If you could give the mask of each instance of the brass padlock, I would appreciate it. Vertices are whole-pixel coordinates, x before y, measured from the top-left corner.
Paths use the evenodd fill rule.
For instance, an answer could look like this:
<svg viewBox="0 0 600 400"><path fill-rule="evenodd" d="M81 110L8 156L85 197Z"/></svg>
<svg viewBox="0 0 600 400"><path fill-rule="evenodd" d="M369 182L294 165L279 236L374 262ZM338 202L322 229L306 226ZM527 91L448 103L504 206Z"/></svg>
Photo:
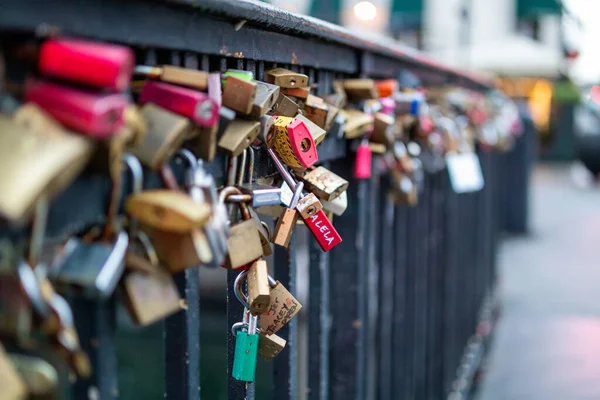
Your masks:
<svg viewBox="0 0 600 400"><path fill-rule="evenodd" d="M249 310L253 315L257 315L267 311L270 300L270 289L267 262L263 259L259 259L253 263L251 267L248 269L246 277L247 282Z"/></svg>
<svg viewBox="0 0 600 400"><path fill-rule="evenodd" d="M288 208L284 208L276 224L274 232L273 231L272 242L275 244L287 248L290 242L297 222L300 217L299 213L296 209Z"/></svg>
<svg viewBox="0 0 600 400"><path fill-rule="evenodd" d="M277 356L285 348L286 344L286 340L282 338L275 334L267 334L259 331L258 355L266 360L271 360Z"/></svg>
<svg viewBox="0 0 600 400"><path fill-rule="evenodd" d="M54 132L31 130L5 116L0 115L0 154L4 167L0 171L0 193L11 194L0 196L0 214L11 221L21 221L32 211L37 201L44 195L51 197L63 190L75 179L89 162L96 144L90 139L64 131L62 133Z"/></svg>
<svg viewBox="0 0 600 400"><path fill-rule="evenodd" d="M169 111L151 103L147 103L141 108L141 112L145 120L147 127L147 132L143 139L136 145L131 148L130 152L141 160L141 162L156 172L160 170L165 160L169 159L190 135L194 128L190 120L184 117Z"/></svg>
<svg viewBox="0 0 600 400"><path fill-rule="evenodd" d="M280 86L282 88L289 88L304 87L308 86L308 75L301 74L282 68L275 68L265 71L265 80L269 83Z"/></svg>
<svg viewBox="0 0 600 400"><path fill-rule="evenodd" d="M7 353L5 351L0 343L0 387L2 391L2 399L11 400L25 400L27 393L27 389L25 383L19 374L17 369Z"/></svg>
<svg viewBox="0 0 600 400"><path fill-rule="evenodd" d="M392 131L394 127L395 122L395 118L391 116L381 113L376 113L374 116L374 127L372 132L369 138L369 141L382 144L389 146L394 140L394 136Z"/></svg>
<svg viewBox="0 0 600 400"><path fill-rule="evenodd" d="M340 93L336 93L324 96L323 98L327 104L334 107L338 109L342 109L347 106L347 97L342 87L342 92Z"/></svg>
<svg viewBox="0 0 600 400"><path fill-rule="evenodd" d="M125 208L127 212L142 223L156 229L175 232L186 233L194 229L202 227L210 217L210 208L205 204L201 204L194 202L186 193L171 190L159 189L154 189L135 194L128 197L125 203Z"/></svg>
<svg viewBox="0 0 600 400"><path fill-rule="evenodd" d="M343 87L347 95L350 99L357 100L362 100L375 99L379 98L379 96L376 85L375 81L371 79L347 79L342 81Z"/></svg>
<svg viewBox="0 0 600 400"><path fill-rule="evenodd" d="M301 114L298 114L295 119L303 122L309 131L314 141L315 145L319 145L323 141L326 136L326 131L320 127L307 117Z"/></svg>
<svg viewBox="0 0 600 400"><path fill-rule="evenodd" d="M230 227L230 235L227 241L228 253L225 264L228 269L238 269L263 256L263 249L259 234L257 230L256 222L252 220L247 205L243 202L239 202L239 206L242 216L242 221ZM227 187L220 192L219 199L223 204L230 195L241 194L238 188L231 187Z"/></svg>
<svg viewBox="0 0 600 400"><path fill-rule="evenodd" d="M218 142L218 147L228 155L234 157L241 155L243 151L251 145L258 136L261 130L261 126L259 122L255 121L236 119L229 124Z"/></svg>
<svg viewBox="0 0 600 400"><path fill-rule="evenodd" d="M135 73L144 75L152 79L158 79L162 81L201 90L206 90L208 85L208 72L168 65L162 66L135 66Z"/></svg>
<svg viewBox="0 0 600 400"><path fill-rule="evenodd" d="M290 98L282 93L280 93L278 98L275 104L272 109L271 113L276 116L283 116L293 118L297 116L300 112L300 106Z"/></svg>
<svg viewBox="0 0 600 400"><path fill-rule="evenodd" d="M319 200L313 193L309 193L309 194L300 199L297 204L296 208L300 214L304 221L314 215L323 208L322 204Z"/></svg>
<svg viewBox="0 0 600 400"><path fill-rule="evenodd" d="M360 137L369 130L373 128L374 120L372 116L363 112L357 110L351 109L339 111L346 118L346 122L344 126L344 137L347 139L354 139Z"/></svg>
<svg viewBox="0 0 600 400"><path fill-rule="evenodd" d="M217 145L217 138L223 135L223 134L230 123L235 120L236 115L235 111L223 106L219 109L219 123L214 125L211 127L197 127L199 134L195 137L194 142L193 149L198 158L200 158L205 161L212 161L216 155Z"/></svg>
<svg viewBox="0 0 600 400"><path fill-rule="evenodd" d="M287 96L292 97L297 99L306 100L310 94L310 87L296 87L294 88L281 88L281 93Z"/></svg>
<svg viewBox="0 0 600 400"><path fill-rule="evenodd" d="M65 129L38 105L34 103L27 103L17 109L13 116L14 121L29 130L35 131L49 135L57 135L59 138L64 135Z"/></svg>
<svg viewBox="0 0 600 400"><path fill-rule="evenodd" d="M329 110L329 106L325 103L323 99L312 95L309 95L306 100L304 106L304 115L309 119L315 124L321 128L325 129L327 121Z"/></svg>
<svg viewBox="0 0 600 400"><path fill-rule="evenodd" d="M262 332L266 334L271 335L277 332L291 320L300 310L302 306L296 298L278 281L271 283L270 298L270 302L267 311L259 316L259 324Z"/></svg>
<svg viewBox="0 0 600 400"><path fill-rule="evenodd" d="M251 116L259 118L270 112L275 105L278 100L280 94L280 90L279 86L270 84L264 82L256 81L257 88L256 89L256 95L253 106Z"/></svg>
<svg viewBox="0 0 600 400"><path fill-rule="evenodd" d="M306 189L320 198L324 200L330 201L336 198L348 188L349 182L326 168L321 166L307 172L302 178Z"/></svg>
<svg viewBox="0 0 600 400"><path fill-rule="evenodd" d="M260 237L261 242L263 250L263 255L266 256L272 255L271 241L270 243L271 237L270 232L266 223L262 222L259 217L257 213L250 207L248 207L250 214L256 225L257 230Z"/></svg>
<svg viewBox="0 0 600 400"><path fill-rule="evenodd" d="M24 354L12 353L9 357L22 379L29 397L25 398L40 399L54 399L58 398L59 382L59 375L57 370L52 364L41 358ZM7 399L11 399L9 396Z"/></svg>
<svg viewBox="0 0 600 400"><path fill-rule="evenodd" d="M252 112L257 92L257 84L256 82L243 79L242 79L232 75L226 77L222 98L222 104L227 107L232 109L240 113L248 115Z"/></svg>

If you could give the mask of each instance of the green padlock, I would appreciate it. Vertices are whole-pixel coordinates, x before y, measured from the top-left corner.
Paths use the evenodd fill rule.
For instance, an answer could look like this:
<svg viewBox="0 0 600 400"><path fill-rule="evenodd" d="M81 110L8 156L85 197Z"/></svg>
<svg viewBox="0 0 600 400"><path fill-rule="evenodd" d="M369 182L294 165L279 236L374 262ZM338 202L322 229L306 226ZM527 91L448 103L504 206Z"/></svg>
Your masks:
<svg viewBox="0 0 600 400"><path fill-rule="evenodd" d="M241 381L250 382L254 382L257 360L259 336L256 329L257 321L257 317L250 315L248 323L237 323L232 326L232 332L236 338L236 342L232 372L232 377L237 380Z"/></svg>
<svg viewBox="0 0 600 400"><path fill-rule="evenodd" d="M222 74L222 84L225 85L226 78L229 76L233 76L239 79L250 81L254 81L254 74L250 71L241 70L233 69L228 69L227 71Z"/></svg>

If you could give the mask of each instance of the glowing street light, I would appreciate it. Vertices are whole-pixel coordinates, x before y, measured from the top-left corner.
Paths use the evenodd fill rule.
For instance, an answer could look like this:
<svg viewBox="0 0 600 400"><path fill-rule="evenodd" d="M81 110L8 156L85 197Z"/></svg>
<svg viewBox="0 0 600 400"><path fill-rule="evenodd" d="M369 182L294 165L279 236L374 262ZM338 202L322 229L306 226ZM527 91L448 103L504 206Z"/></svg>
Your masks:
<svg viewBox="0 0 600 400"><path fill-rule="evenodd" d="M371 21L375 19L377 15L377 9L374 4L369 1L361 1L354 6L353 10L356 18L362 21Z"/></svg>

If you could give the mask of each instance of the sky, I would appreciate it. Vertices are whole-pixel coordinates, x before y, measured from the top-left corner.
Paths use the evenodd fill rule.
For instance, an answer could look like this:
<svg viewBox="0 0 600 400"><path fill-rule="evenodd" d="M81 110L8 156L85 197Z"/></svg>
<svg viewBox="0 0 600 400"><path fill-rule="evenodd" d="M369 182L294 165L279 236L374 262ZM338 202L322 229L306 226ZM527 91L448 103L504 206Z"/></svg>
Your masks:
<svg viewBox="0 0 600 400"><path fill-rule="evenodd" d="M578 59L574 62L571 68L571 75L576 82L581 83L600 83L600 0L563 0L566 7L576 16L580 19L582 26L578 27L576 23L572 21L566 20L564 28L567 39L571 41L580 52Z"/></svg>

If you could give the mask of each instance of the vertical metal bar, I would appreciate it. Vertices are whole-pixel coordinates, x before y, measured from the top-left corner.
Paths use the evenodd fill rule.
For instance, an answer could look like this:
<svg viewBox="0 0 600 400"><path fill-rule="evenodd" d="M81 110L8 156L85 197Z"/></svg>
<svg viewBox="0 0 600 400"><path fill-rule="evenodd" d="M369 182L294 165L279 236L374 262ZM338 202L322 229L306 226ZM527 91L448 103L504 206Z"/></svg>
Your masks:
<svg viewBox="0 0 600 400"><path fill-rule="evenodd" d="M296 318L293 318L288 325L279 330L277 334L287 341L286 349L274 359L274 380L275 384L274 399L296 399L298 395L297 380L297 369L298 351L297 347L298 329ZM290 242L289 249L285 249L281 247L277 246L275 250L275 279L279 281L292 293L296 292L297 282L296 284L297 274L296 246L297 244L296 235L295 233Z"/></svg>
<svg viewBox="0 0 600 400"><path fill-rule="evenodd" d="M165 363L165 399L200 400L200 295L198 271L198 267L190 267L175 276L175 280L186 306L183 310L167 318L164 323Z"/></svg>
<svg viewBox="0 0 600 400"><path fill-rule="evenodd" d="M414 328L415 336L414 362L415 378L415 399L425 399L426 375L426 342L427 332L426 328L427 306L427 271L428 267L427 252L427 243L428 239L427 235L428 219L428 199L430 195L428 181L429 176L426 176L425 189L423 192L416 209L417 221L415 228L417 239L415 246L416 257L415 270L415 324Z"/></svg>
<svg viewBox="0 0 600 400"><path fill-rule="evenodd" d="M350 205L344 214L336 220L336 228L344 241L333 250L331 256L331 265L335 266L331 274L331 309L332 317L330 367L330 396L334 399L364 399L364 377L365 373L364 350L366 315L365 297L367 284L359 281L365 270L368 259L367 249L368 229L367 218L370 181L365 180L357 181L351 179L349 175L353 169L353 160L348 157L332 164L332 168L334 172L351 181L348 191L348 201Z"/></svg>
<svg viewBox="0 0 600 400"><path fill-rule="evenodd" d="M227 273L227 328L228 342L227 365L227 388L228 400L245 400L254 394L254 384L249 384L245 382L236 380L232 376L233 363L235 351L235 337L232 333L230 328L236 323L242 321L243 315L243 306L236 298L234 290L234 283L237 276L240 272L230 269Z"/></svg>
<svg viewBox="0 0 600 400"><path fill-rule="evenodd" d="M436 173L428 176L427 185L427 189L429 193L427 204L428 214L429 215L427 227L427 252L428 256L427 283L428 294L427 303L428 306L426 315L427 321L426 368L426 399L433 399L441 398L440 394L436 393L437 389L437 379L435 369L440 356L436 351L436 341L439 333L438 318L438 297L437 272L439 267L437 257L437 230L439 222L437 212L437 193L436 189L437 177Z"/></svg>
<svg viewBox="0 0 600 400"><path fill-rule="evenodd" d="M407 360L405 372L406 374L406 382L404 396L403 398L411 399L415 398L415 361L416 344L418 340L415 336L415 330L416 322L415 318L416 312L416 302L415 273L417 266L417 250L418 246L417 229L418 221L416 208L409 208L407 211L407 216L405 223L408 229L404 246L407 250L406 279L405 325L406 355Z"/></svg>
<svg viewBox="0 0 600 400"><path fill-rule="evenodd" d="M392 379L393 394L392 398L411 398L406 396L409 390L410 385L409 380L409 361L412 362L409 357L411 345L408 341L411 321L408 318L408 307L409 303L408 294L408 267L409 263L408 254L408 237L410 233L408 222L409 211L406 207L397 206L394 212L394 232L395 236L394 241L395 246L394 257L394 290L393 311L394 315L393 322L392 365Z"/></svg>
<svg viewBox="0 0 600 400"><path fill-rule="evenodd" d="M393 334L395 325L394 308L400 304L396 304L394 289L395 284L394 273L396 267L394 262L395 244L395 206L391 195L386 195L387 190L383 188L380 201L381 221L380 230L381 234L379 283L380 294L379 299L379 336L377 342L379 347L378 352L379 359L378 382L379 389L376 397L380 400L392 400L394 392L392 382L399 372L393 368L393 358L395 357L394 340Z"/></svg>
<svg viewBox="0 0 600 400"><path fill-rule="evenodd" d="M264 72L265 68L264 61L258 61L256 76L256 79L261 81L264 80Z"/></svg>
<svg viewBox="0 0 600 400"><path fill-rule="evenodd" d="M94 370L90 379L79 379L74 383L72 388L73 398L78 399L96 398L109 400L118 398L118 368L115 340L116 324L116 303L114 297L104 301L75 298L71 303L75 323L83 349L89 356Z"/></svg>

